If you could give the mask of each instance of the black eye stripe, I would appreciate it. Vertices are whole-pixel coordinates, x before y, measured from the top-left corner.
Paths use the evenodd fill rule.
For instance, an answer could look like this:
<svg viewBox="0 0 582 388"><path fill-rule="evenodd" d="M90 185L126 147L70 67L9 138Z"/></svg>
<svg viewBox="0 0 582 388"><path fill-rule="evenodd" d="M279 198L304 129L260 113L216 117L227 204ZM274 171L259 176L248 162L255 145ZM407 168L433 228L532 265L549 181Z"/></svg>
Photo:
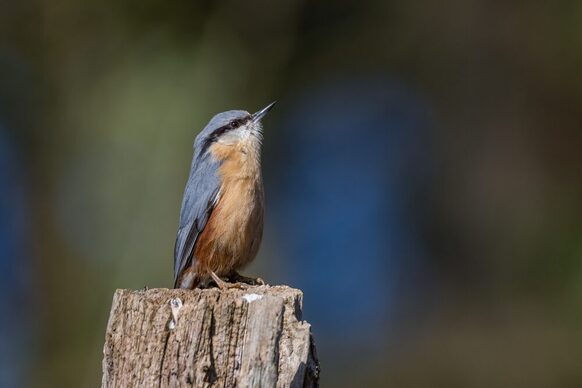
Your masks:
<svg viewBox="0 0 582 388"><path fill-rule="evenodd" d="M227 129L234 129L246 123L250 118L250 116L246 116L248 117L236 119L231 121L230 123L225 126Z"/></svg>
<svg viewBox="0 0 582 388"><path fill-rule="evenodd" d="M229 122L229 123L218 128L208 136L208 138L204 142L200 154L201 156L205 153L212 143L216 141L220 136L245 124L251 119L250 115L243 118L236 119Z"/></svg>
<svg viewBox="0 0 582 388"><path fill-rule="evenodd" d="M219 137L223 134L229 131L237 128L246 123L250 118L251 117L246 117L244 118L236 119L231 121L227 124L217 129L213 132L211 136L215 139Z"/></svg>

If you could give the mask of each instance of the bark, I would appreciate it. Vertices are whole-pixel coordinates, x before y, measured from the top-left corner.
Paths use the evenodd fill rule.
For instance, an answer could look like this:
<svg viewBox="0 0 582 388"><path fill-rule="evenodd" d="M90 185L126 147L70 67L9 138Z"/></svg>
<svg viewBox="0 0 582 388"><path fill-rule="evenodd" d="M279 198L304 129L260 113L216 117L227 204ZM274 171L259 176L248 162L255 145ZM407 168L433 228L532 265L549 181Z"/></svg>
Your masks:
<svg viewBox="0 0 582 388"><path fill-rule="evenodd" d="M114 296L107 329L104 350L102 387L298 387L318 387L319 366L309 324L302 320L302 292L285 286L261 286L240 290L221 291L217 289L191 290L152 289L139 291L117 290Z"/></svg>

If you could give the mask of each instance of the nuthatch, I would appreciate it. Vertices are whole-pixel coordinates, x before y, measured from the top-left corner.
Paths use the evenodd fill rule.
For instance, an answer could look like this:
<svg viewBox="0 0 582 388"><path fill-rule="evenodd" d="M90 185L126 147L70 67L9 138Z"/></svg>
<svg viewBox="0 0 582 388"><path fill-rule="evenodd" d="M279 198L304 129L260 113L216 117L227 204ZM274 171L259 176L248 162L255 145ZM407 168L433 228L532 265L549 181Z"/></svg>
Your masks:
<svg viewBox="0 0 582 388"><path fill-rule="evenodd" d="M221 288L237 287L239 281L252 284L262 284L262 280L243 277L236 271L254 259L258 251L263 234L264 195L261 169L262 119L276 102L253 114L239 110L226 111L215 115L196 138L194 144L194 153L189 178L185 187L174 253L174 288L192 288L203 285L211 279ZM221 278L225 278L234 283L227 283Z"/></svg>

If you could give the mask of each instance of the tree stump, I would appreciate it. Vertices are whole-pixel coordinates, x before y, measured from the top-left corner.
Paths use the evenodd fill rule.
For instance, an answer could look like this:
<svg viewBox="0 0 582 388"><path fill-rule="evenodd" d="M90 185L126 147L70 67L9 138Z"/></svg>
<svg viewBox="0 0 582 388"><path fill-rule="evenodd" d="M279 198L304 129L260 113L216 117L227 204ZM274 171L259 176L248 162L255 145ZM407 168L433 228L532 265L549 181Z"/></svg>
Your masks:
<svg viewBox="0 0 582 388"><path fill-rule="evenodd" d="M243 290L235 289L223 291L217 289L195 290L154 289L137 291L117 290L114 296L106 333L104 350L102 387L314 387L318 386L319 367L309 323L302 321L302 292L285 286L255 286Z"/></svg>

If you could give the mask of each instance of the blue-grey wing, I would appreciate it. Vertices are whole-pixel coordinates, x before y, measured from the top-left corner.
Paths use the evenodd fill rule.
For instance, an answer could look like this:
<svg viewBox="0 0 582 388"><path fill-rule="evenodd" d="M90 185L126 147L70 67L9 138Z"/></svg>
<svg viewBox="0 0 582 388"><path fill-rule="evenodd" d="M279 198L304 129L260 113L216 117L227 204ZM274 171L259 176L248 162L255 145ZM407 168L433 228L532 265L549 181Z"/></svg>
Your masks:
<svg viewBox="0 0 582 388"><path fill-rule="evenodd" d="M174 288L182 271L194 264L194 248L198 237L204 229L216 202L220 187L220 180L218 174L219 163L215 161L211 155L207 155L201 158L196 158L193 160L189 178L185 189L180 216L180 223L175 244L174 255Z"/></svg>

